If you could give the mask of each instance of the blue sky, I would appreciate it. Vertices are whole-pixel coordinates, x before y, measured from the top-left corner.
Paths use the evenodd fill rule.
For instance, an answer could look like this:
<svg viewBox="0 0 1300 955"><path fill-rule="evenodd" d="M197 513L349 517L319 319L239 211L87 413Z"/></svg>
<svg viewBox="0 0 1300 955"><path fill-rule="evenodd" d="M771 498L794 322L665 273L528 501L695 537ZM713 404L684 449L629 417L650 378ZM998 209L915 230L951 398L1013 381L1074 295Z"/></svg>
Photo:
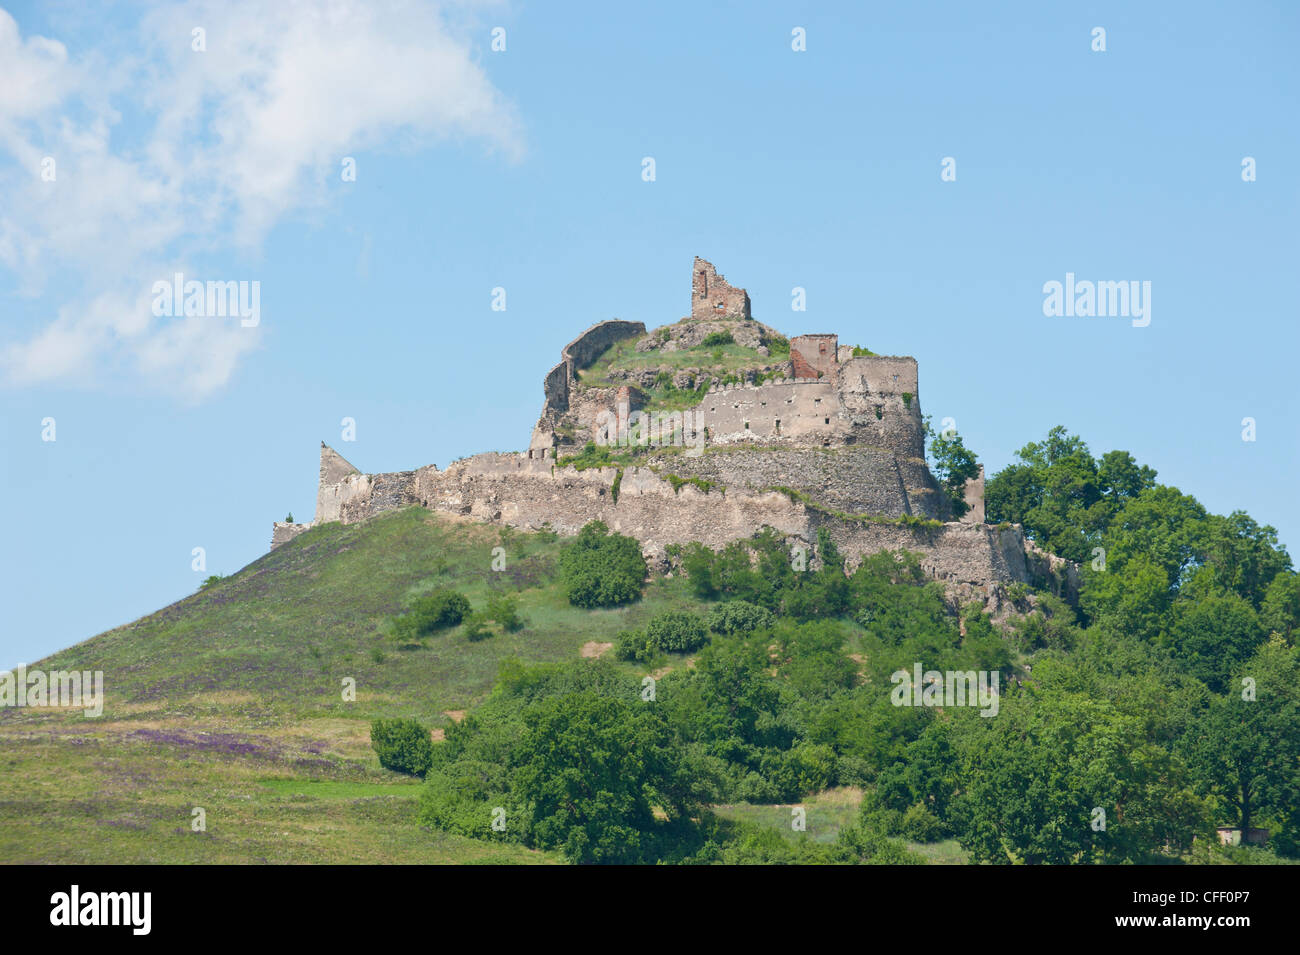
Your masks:
<svg viewBox="0 0 1300 955"><path fill-rule="evenodd" d="M950 415L991 475L1056 423L1084 436L1095 453L1122 447L1216 512L1244 509L1296 547L1296 318L1300 62L1294 55L1300 15L1291 3L1068 4L526 3L352 9L352 4L53 4L8 5L0 23L0 496L6 507L0 666L26 662L157 609L197 589L191 549L205 547L208 573L232 573L267 551L272 520L312 517L319 441L326 440L364 471L402 470L483 451L524 449L542 401L541 381L564 343L592 322L617 317L658 325L688 314L691 256L703 255L751 295L755 317L790 333L838 331L842 341L919 359L922 409L937 421ZM260 323L151 315L150 288L178 270L193 279L260 282ZM1043 316L1044 282L1078 279L1151 282L1151 320ZM793 287L807 289L807 312L791 312ZM956 159L956 181L940 181L943 157ZM507 289L507 311L490 310L496 286ZM341 441L342 418L356 419L356 441ZM1242 418L1256 419L1257 440L1242 441ZM505 28L506 51L491 51L493 27ZM356 159L356 181L342 181L342 158ZM1245 156L1256 159L1257 181L1241 180ZM807 50L791 50L793 28L805 28ZM642 181L642 158L654 157L656 180ZM1106 29L1106 52L1091 49L1096 26ZM41 180L44 157L56 159L54 182Z"/></svg>

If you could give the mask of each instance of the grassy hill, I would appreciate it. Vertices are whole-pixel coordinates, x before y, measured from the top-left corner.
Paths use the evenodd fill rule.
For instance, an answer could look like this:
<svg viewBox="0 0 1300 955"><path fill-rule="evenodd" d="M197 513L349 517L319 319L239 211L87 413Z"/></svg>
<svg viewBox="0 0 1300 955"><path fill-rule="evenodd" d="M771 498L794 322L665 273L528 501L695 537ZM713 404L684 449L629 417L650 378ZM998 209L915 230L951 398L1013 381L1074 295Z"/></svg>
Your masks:
<svg viewBox="0 0 1300 955"><path fill-rule="evenodd" d="M29 863L430 862L559 862L561 856L422 830L415 824L416 781L380 768L369 740L371 719L407 715L440 730L484 698L492 687L500 661L513 656L530 663L566 661L601 652L619 629L643 627L658 612L696 606L680 578L655 580L638 603L604 611L571 607L557 583L558 541L554 535L518 533L411 508L355 525L328 524L311 530L239 571L160 611L31 664L42 669L104 671L104 715L89 719L76 709L0 708L0 861ZM473 642L459 628L421 643L399 643L391 620L417 597L438 587L455 587L480 608L493 593L516 593L525 627ZM206 812L206 833L191 830L195 807ZM492 571L493 548L504 548L506 570ZM355 702L343 701L343 680L355 679Z"/></svg>
<svg viewBox="0 0 1300 955"><path fill-rule="evenodd" d="M498 862L559 861L559 856L419 830L414 820L415 783L380 768L369 743L369 721L380 716L413 716L432 726L445 726L488 693L501 660L512 655L531 662L577 659L588 642L606 641L623 626L641 626L653 613L690 602L678 581L652 583L643 601L624 609L587 611L569 606L554 583L558 541L548 534L522 535L408 508L361 525L317 527L231 576L148 617L86 641L31 666L104 671L105 713L93 720L76 710L0 708L0 859L9 862ZM472 643L458 629L421 645L397 643L390 618L418 595L439 586L454 586L479 606L495 591L517 592L526 627ZM207 832L190 831L193 808L206 810ZM506 548L506 571L491 570L493 547ZM343 679L356 680L356 702L342 700Z"/></svg>

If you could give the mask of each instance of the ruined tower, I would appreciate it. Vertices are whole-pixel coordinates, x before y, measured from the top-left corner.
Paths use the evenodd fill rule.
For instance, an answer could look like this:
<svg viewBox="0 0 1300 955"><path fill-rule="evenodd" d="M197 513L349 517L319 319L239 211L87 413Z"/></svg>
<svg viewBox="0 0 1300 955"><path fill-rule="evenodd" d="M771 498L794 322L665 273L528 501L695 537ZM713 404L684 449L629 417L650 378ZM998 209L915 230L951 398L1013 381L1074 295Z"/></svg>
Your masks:
<svg viewBox="0 0 1300 955"><path fill-rule="evenodd" d="M732 287L711 263L696 256L694 260L692 284L692 300L691 317L697 319L738 318L747 320L751 318L750 301L746 290Z"/></svg>

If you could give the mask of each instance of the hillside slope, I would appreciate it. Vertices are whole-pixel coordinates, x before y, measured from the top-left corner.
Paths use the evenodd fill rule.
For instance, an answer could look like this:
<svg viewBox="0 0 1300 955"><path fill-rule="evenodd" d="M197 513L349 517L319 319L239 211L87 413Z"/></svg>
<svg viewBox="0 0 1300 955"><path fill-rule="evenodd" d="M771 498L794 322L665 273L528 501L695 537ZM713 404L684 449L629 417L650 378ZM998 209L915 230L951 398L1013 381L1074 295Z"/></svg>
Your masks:
<svg viewBox="0 0 1300 955"><path fill-rule="evenodd" d="M46 670L102 670L105 684L104 716L89 720L79 710L0 708L0 862L391 862L558 861L558 856L420 830L416 825L412 781L380 769L369 742L369 721L380 716L410 715L434 727L446 724L489 692L500 660L513 655L532 662L577 659L583 645L686 601L678 581L660 581L635 605L619 610L585 611L568 606L552 583L558 542L546 534L520 535L408 508L359 525L322 525L205 589L134 623L107 632L31 665ZM471 643L458 630L420 644L399 645L389 619L418 595L439 586L455 586L480 607L491 593L516 592L527 625L519 631ZM492 571L493 547L505 547L506 570ZM195 807L205 810L207 832L192 831ZM344 679L356 680L356 702L343 701Z"/></svg>

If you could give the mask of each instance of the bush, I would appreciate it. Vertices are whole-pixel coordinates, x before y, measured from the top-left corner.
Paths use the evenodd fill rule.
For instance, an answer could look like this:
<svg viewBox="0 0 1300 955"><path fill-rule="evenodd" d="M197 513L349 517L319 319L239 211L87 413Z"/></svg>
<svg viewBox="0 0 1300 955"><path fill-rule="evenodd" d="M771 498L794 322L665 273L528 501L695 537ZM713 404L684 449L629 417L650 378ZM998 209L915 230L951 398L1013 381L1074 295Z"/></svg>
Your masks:
<svg viewBox="0 0 1300 955"><path fill-rule="evenodd" d="M686 653L700 648L709 640L707 631L702 619L694 614L682 611L668 611L655 616L646 627L645 636L646 644L649 649L670 652Z"/></svg>
<svg viewBox="0 0 1300 955"><path fill-rule="evenodd" d="M471 607L467 598L455 591L441 589L416 600L406 615L407 624L398 631L409 630L416 636L426 636L436 631L456 626L470 613Z"/></svg>
<svg viewBox="0 0 1300 955"><path fill-rule="evenodd" d="M423 777L432 764L433 746L429 732L415 719L378 719L372 722L371 733L372 745L378 756L381 767L412 775Z"/></svg>
<svg viewBox="0 0 1300 955"><path fill-rule="evenodd" d="M604 522L594 521L586 525L573 541L565 547L558 560L567 598L573 605L586 608L607 607L627 603L639 598L646 575L646 565L638 542L632 538L609 532Z"/></svg>
<svg viewBox="0 0 1300 955"><path fill-rule="evenodd" d="M644 632L632 630L625 630L619 632L615 639L614 654L617 659L627 661L644 660L649 654Z"/></svg>
<svg viewBox="0 0 1300 955"><path fill-rule="evenodd" d="M902 834L907 838L915 842L925 843L937 841L943 836L945 828L943 824L929 807L919 802L909 807L903 815L901 827Z"/></svg>
<svg viewBox="0 0 1300 955"><path fill-rule="evenodd" d="M772 627L776 620L775 616L770 610L744 600L725 601L712 609L706 619L708 629L716 633L727 635L739 633L747 633Z"/></svg>
<svg viewBox="0 0 1300 955"><path fill-rule="evenodd" d="M499 623L506 632L516 632L524 626L523 621L518 612L518 599L513 595L505 594L488 599L485 613L486 617Z"/></svg>
<svg viewBox="0 0 1300 955"><path fill-rule="evenodd" d="M703 339L701 343L703 347L711 347L727 345L734 343L734 337L730 331L715 331L707 334Z"/></svg>
<svg viewBox="0 0 1300 955"><path fill-rule="evenodd" d="M464 632L467 639L472 642L480 641L494 635L489 625L489 617L487 613L481 612L471 613L466 619Z"/></svg>

